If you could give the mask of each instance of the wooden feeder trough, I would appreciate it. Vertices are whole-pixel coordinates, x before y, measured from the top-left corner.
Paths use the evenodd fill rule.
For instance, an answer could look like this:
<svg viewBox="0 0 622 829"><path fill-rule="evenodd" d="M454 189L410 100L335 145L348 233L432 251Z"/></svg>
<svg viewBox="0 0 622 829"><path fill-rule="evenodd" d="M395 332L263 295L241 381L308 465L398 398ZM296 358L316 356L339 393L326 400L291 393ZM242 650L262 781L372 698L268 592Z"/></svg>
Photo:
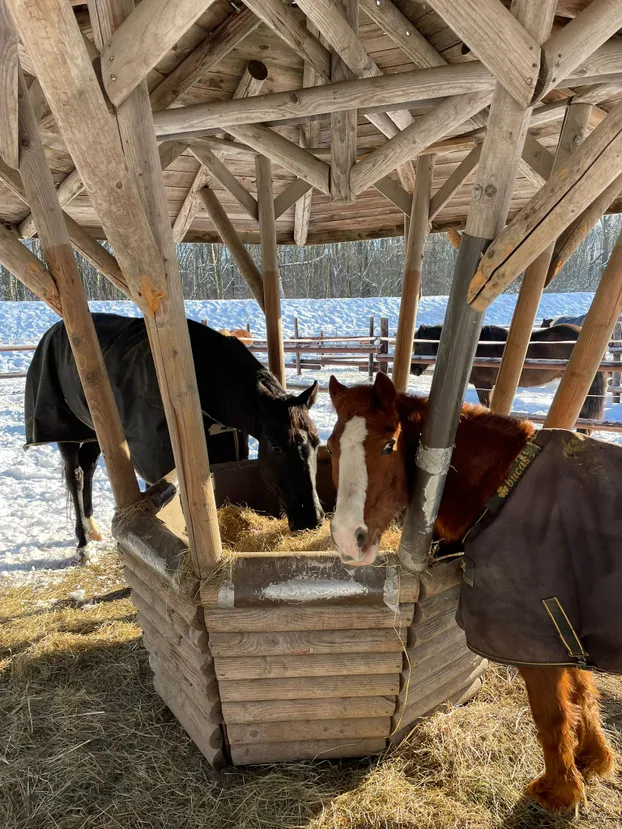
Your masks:
<svg viewBox="0 0 622 829"><path fill-rule="evenodd" d="M477 692L486 662L468 650L455 620L460 570L456 562L437 565L420 579L402 568L396 557L387 557L379 566L360 568L344 566L333 553L241 553L226 561L215 575L202 581L187 575L188 547L178 495L164 505L173 490L164 481L150 490L151 511L142 506L117 516L113 528L153 671L155 689L212 765L268 763L309 758L355 757L378 753L410 732L413 722L446 701L465 701ZM254 480L253 461L214 467L216 501L250 491L244 480ZM335 494L320 470L318 493L327 506ZM270 512L262 495L255 503L240 499L251 507Z"/></svg>

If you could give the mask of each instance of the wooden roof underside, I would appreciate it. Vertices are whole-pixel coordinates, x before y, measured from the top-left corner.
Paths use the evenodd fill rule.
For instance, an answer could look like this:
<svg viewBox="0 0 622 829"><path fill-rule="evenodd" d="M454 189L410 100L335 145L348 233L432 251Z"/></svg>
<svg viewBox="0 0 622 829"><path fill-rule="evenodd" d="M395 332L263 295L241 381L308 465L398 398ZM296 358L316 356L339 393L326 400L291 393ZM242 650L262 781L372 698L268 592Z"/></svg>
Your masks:
<svg viewBox="0 0 622 829"><path fill-rule="evenodd" d="M232 99L249 61L261 61L269 71L260 95L303 88L304 61L298 52L262 22L171 104L174 108ZM306 244L395 236L403 234L404 212L373 186L360 192L354 203L340 203L313 188ZM96 212L80 185L73 163L45 103L27 52L20 46L20 60L31 88L50 167L64 204L65 212L99 239L105 238ZM188 147L165 168L164 178L171 223L177 222L181 211L190 206L194 215L182 238L187 242L222 241L198 199L192 203L192 189L201 165ZM147 76L151 93L196 49L220 27L238 26L241 14L253 14L224 0L216 0ZM447 63L454 64L476 60L463 47L462 41L427 4L410 0L393 0L394 5ZM405 51L367 15L361 2L358 37L369 55L385 75L417 69ZM448 133L443 146L438 147L433 177L433 195L482 138L485 113L478 118L470 119ZM537 106L545 108L529 131L551 154L555 151L564 112L563 101L594 88L593 78L588 85L579 83L551 91ZM213 131L203 141L252 196L256 197L255 153L241 146L242 142ZM259 242L258 222L212 174L208 180L244 243ZM475 173L474 169L434 218L433 230L464 226ZM33 235L27 220L29 209L0 181L0 220L19 228L23 236ZM526 163L521 164L510 208L510 218L527 203L545 180ZM590 125L594 127L622 96L622 73L610 76L611 83L596 98ZM356 148L360 157L388 140L359 110ZM295 208L291 206L277 218L277 240L283 244L294 244ZM590 3L583 0L558 0L556 27L564 26ZM273 169L275 198L297 179L293 172L275 163ZM316 148L330 151L331 115L320 116ZM73 3L80 29L89 41L93 39L87 7ZM299 121L271 128L298 145L302 127ZM415 121L439 101L421 101L408 111ZM171 158L187 145L182 136L171 150ZM303 24L307 19L300 9L290 6L289 10ZM622 202L617 201L612 210L622 210ZM619 35L609 43L622 45ZM390 179L400 184L396 170ZM323 157L330 162L330 152Z"/></svg>

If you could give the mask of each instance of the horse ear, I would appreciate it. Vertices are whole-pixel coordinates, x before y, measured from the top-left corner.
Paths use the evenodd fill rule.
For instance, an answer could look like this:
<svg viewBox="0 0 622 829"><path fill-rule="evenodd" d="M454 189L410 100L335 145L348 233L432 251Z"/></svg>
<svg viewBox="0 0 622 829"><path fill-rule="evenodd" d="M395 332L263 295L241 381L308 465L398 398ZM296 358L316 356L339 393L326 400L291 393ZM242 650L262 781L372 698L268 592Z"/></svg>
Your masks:
<svg viewBox="0 0 622 829"><path fill-rule="evenodd" d="M294 405L300 406L304 406L307 408L311 408L316 401L319 385L316 380L308 389L304 390L301 394L294 398Z"/></svg>
<svg viewBox="0 0 622 829"><path fill-rule="evenodd" d="M397 397L397 391L392 381L387 374L381 372L377 372L373 388L374 394L382 408L386 410L393 410Z"/></svg>
<svg viewBox="0 0 622 829"><path fill-rule="evenodd" d="M331 400L335 407L340 397L342 397L347 391L347 387L338 381L338 379L332 374L329 380L329 392Z"/></svg>

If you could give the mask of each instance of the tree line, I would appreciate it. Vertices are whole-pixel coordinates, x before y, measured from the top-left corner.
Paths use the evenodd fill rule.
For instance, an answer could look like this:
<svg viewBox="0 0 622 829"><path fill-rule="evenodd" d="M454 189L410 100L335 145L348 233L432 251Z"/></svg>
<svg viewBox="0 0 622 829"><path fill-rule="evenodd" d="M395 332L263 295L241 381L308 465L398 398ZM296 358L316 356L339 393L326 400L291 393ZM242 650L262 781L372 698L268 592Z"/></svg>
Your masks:
<svg viewBox="0 0 622 829"><path fill-rule="evenodd" d="M319 245L307 247L283 246L279 248L282 295L289 298L323 298L397 296L401 293L403 254L403 237ZM250 297L250 292L225 247L219 244L182 244L177 246L184 296L188 299L242 299ZM594 228L546 291L553 292L594 291L611 254L622 225L622 215L605 216ZM443 233L430 234L426 242L423 270L423 295L448 295L457 253ZM76 258L88 298L92 300L124 299L123 295L101 274L77 253ZM0 300L35 300L35 296L4 268L0 265ZM37 256L44 259L39 241L35 239L25 243ZM249 252L260 268L260 251L258 246L249 246ZM521 283L518 279L508 290L515 293Z"/></svg>

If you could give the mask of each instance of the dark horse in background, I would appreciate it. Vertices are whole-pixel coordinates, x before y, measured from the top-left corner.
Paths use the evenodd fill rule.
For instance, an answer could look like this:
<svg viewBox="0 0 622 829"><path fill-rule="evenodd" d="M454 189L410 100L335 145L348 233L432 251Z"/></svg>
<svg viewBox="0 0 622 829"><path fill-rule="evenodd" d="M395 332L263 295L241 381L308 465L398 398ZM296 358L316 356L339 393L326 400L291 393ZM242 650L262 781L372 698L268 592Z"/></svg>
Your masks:
<svg viewBox="0 0 622 829"><path fill-rule="evenodd" d="M567 360L570 356L580 332L580 326L569 324L560 324L545 328L536 329L532 332L527 353L527 359L546 359ZM508 329L495 325L483 325L476 353L478 358L502 357L505 343L508 335ZM606 378L604 372L597 372L580 413L581 418L603 420L606 389ZM497 380L498 366L490 367L473 367L470 376L470 383L474 385L480 402L489 408L492 390ZM542 369L523 369L518 386L525 388L543 385L562 376L564 369L560 368ZM442 325L427 326L422 324L416 331L415 339L439 341L442 331ZM416 343L414 347L414 356L437 356L438 343ZM426 365L411 365L411 374L418 376L425 372Z"/></svg>
<svg viewBox="0 0 622 829"><path fill-rule="evenodd" d="M317 450L319 439L308 412L317 395L317 382L298 395L288 394L274 377L237 338L225 335L189 319L188 325L205 431L210 449L214 446L208 432L214 424L232 427L259 440L259 467L265 483L275 492L293 530L314 529L324 517L316 491ZM76 534L80 551L87 547L88 537L97 538L99 532L93 519L92 479L100 452L64 324L61 320L44 333L28 369L25 393L26 446L56 442L64 460L65 477L76 511ZM97 313L92 315L135 469L151 485L174 469L175 464L144 319Z"/></svg>

